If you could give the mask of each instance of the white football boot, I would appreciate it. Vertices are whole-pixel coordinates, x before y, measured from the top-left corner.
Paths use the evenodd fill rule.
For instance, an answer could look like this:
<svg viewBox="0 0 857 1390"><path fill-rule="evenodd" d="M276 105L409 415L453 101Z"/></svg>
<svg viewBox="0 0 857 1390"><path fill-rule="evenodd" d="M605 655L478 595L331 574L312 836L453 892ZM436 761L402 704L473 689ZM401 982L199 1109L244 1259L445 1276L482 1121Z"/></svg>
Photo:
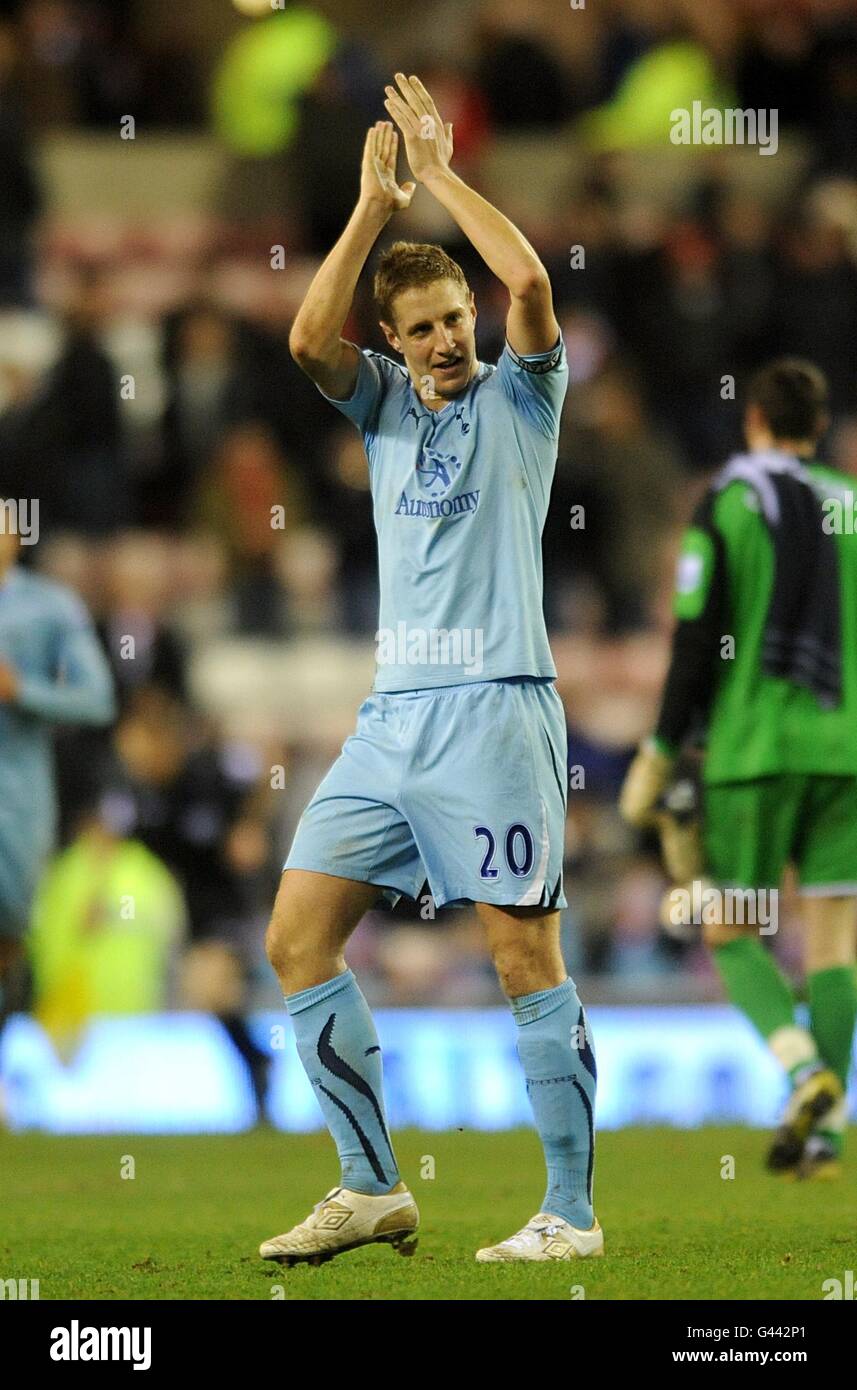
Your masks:
<svg viewBox="0 0 857 1390"><path fill-rule="evenodd" d="M483 1262L566 1260L574 1258L604 1256L604 1239L602 1230L596 1219L590 1230L581 1230L562 1219L546 1213L538 1213L516 1234L494 1246L480 1249L476 1254L476 1261Z"/></svg>
<svg viewBox="0 0 857 1390"><path fill-rule="evenodd" d="M417 1245L417 1239L407 1239L415 1234L419 1221L418 1207L404 1182L400 1181L388 1194L376 1196L358 1193L342 1187L333 1188L315 1207L309 1216L286 1233L263 1242L259 1249L260 1256L287 1266L300 1262L318 1265L343 1252L372 1243L390 1243L399 1255L412 1255Z"/></svg>

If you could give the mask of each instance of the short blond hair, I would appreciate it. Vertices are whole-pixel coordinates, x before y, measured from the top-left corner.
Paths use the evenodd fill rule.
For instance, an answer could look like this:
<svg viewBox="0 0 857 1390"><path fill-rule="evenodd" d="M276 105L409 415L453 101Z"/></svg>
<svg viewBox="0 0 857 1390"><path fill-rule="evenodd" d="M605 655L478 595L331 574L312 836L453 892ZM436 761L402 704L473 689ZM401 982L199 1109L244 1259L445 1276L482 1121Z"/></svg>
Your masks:
<svg viewBox="0 0 857 1390"><path fill-rule="evenodd" d="M463 270L439 245L396 240L383 255L375 272L373 290L376 306L382 321L392 326L394 322L393 303L397 295L410 288L422 287L441 279L452 279L468 296L470 292Z"/></svg>

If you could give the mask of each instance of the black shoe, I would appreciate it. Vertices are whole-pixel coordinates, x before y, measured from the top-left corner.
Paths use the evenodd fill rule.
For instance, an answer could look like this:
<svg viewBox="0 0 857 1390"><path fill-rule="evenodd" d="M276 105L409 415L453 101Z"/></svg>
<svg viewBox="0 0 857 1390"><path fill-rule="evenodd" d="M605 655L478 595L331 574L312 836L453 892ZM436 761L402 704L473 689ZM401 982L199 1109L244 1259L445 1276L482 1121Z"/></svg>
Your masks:
<svg viewBox="0 0 857 1390"><path fill-rule="evenodd" d="M826 1068L820 1068L796 1088L788 1104L785 1121L776 1132L766 1159L766 1166L770 1172L781 1173L796 1169L804 1156L804 1148L809 1137L820 1121L843 1096L842 1085L835 1073Z"/></svg>

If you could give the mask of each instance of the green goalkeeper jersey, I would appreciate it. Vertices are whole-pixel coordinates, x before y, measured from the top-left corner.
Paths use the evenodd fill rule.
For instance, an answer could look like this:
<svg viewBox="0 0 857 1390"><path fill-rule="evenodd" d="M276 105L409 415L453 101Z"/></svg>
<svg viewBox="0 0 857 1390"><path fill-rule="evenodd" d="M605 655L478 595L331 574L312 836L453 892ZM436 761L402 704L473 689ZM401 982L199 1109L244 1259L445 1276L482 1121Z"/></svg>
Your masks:
<svg viewBox="0 0 857 1390"><path fill-rule="evenodd" d="M695 687L696 705L706 705L704 781L713 785L787 773L857 776L857 514L854 479L813 462L805 466L821 504L822 528L834 536L837 549L841 632L841 701L833 708L824 708L810 688L765 672L762 662L762 647L775 581L775 547L754 487L737 480L712 495L684 536L678 564L674 604L678 626L658 735L665 744L675 746L689 730L693 698L676 698L682 686ZM692 638L680 653L680 631ZM679 668L694 665L690 679ZM665 716L671 702L672 718Z"/></svg>

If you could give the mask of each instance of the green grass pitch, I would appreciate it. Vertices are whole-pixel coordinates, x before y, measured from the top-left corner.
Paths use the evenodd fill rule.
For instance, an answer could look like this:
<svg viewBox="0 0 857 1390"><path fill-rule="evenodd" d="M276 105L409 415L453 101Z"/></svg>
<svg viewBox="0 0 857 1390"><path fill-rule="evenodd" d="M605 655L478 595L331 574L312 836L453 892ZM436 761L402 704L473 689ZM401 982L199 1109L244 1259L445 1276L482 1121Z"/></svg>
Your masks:
<svg viewBox="0 0 857 1390"><path fill-rule="evenodd" d="M524 1130L501 1133L399 1131L395 1138L400 1167L421 1208L420 1244L413 1257L403 1258L384 1245L350 1252L316 1269L303 1265L287 1270L258 1259L258 1242L298 1222L338 1179L335 1151L327 1135L294 1136L265 1131L226 1137L57 1138L41 1135L0 1135L3 1221L0 1230L0 1279L39 1279L41 1299L529 1300L597 1299L823 1299L822 1282L841 1277L853 1256L853 1209L848 1208L856 1164L848 1158L840 1181L797 1184L770 1177L761 1169L766 1134L739 1128L710 1128L689 1132L650 1128L601 1134L596 1165L596 1209L607 1239L605 1259L534 1265L480 1266L473 1261L476 1248L509 1236L535 1213L543 1195L543 1165L536 1135ZM723 1177L725 1155L734 1158L734 1178ZM135 1177L122 1179L122 1168L133 1158Z"/></svg>

